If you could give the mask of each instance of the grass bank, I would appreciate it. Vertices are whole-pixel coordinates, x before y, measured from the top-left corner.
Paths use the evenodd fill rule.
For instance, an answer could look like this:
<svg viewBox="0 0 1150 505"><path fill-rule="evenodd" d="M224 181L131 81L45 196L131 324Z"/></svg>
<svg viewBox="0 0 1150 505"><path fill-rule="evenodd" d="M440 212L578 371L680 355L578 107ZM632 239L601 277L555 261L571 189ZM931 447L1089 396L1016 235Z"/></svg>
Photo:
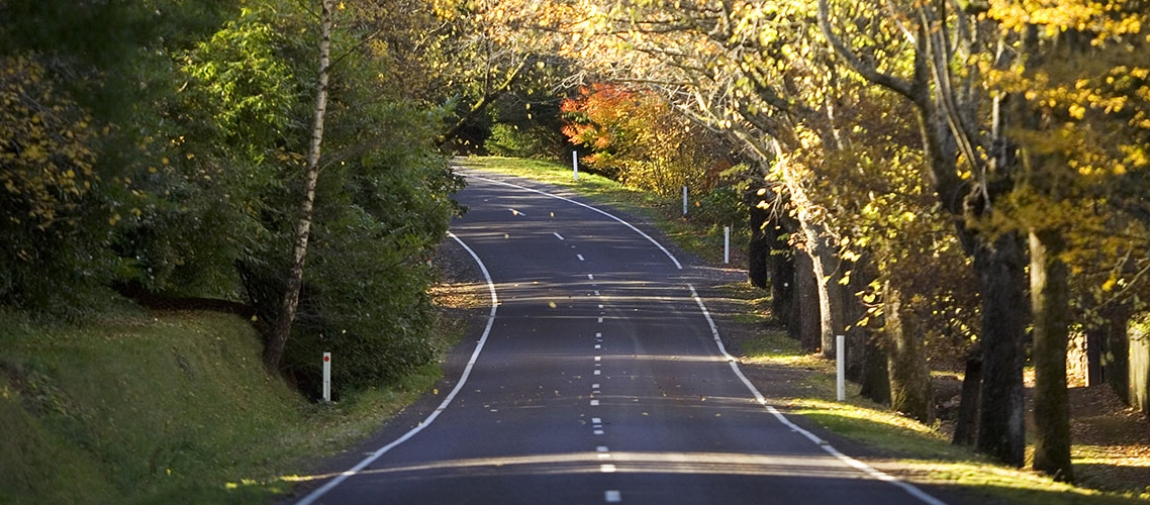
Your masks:
<svg viewBox="0 0 1150 505"><path fill-rule="evenodd" d="M965 496L986 497L986 501L1064 505L1074 504L1091 505L1146 504L1150 496L1150 483L1124 480L1129 473L1117 471L1115 461L1100 461L1088 446L1076 445L1074 456L1080 481L1090 483L1091 488L1060 483L1033 472L997 465L969 449L952 445L936 426L929 426L900 416L858 395L858 386L849 384L847 402L836 402L833 363L803 352L799 345L771 322L767 294L744 282L720 287L724 303L730 304L724 324L735 325L733 349L738 355L745 371L769 397L770 402L791 414L797 414L835 434L876 467L910 481L935 486L939 489L960 488ZM656 224L675 244L714 265L721 259L721 249L716 248L714 230L681 216L681 203L644 194L597 175L581 174L577 183L572 180L571 168L556 163L498 158L467 158L456 160L466 167L518 176L569 188L599 203L618 208ZM1150 467L1150 458L1142 458L1131 467ZM1136 429L1145 431L1145 421L1139 420Z"/></svg>
<svg viewBox="0 0 1150 505"><path fill-rule="evenodd" d="M42 325L12 314L0 314L0 498L2 504L264 503L290 488L292 474L305 472L309 462L351 446L379 427L382 422L430 388L441 375L438 365L429 364L390 388L345 395L339 404L323 405L307 401L282 382L263 373L260 341L249 324L236 316L202 312L149 312L127 309L122 313L80 326ZM451 337L459 338L460 326Z"/></svg>

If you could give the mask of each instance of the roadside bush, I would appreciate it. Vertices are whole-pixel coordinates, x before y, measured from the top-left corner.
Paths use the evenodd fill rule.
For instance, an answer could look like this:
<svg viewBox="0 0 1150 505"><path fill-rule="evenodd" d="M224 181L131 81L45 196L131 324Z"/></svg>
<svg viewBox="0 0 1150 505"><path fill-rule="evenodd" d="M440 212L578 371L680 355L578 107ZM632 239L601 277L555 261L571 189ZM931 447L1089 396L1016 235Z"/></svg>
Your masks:
<svg viewBox="0 0 1150 505"><path fill-rule="evenodd" d="M503 157L530 158L546 156L544 142L539 133L532 129L522 130L513 125L497 123L491 127L491 133L484 145L490 154Z"/></svg>
<svg viewBox="0 0 1150 505"><path fill-rule="evenodd" d="M739 185L715 187L702 197L697 200L699 204L694 213L694 219L722 226L731 226L737 229L745 228L749 220L749 208L743 195L743 191Z"/></svg>

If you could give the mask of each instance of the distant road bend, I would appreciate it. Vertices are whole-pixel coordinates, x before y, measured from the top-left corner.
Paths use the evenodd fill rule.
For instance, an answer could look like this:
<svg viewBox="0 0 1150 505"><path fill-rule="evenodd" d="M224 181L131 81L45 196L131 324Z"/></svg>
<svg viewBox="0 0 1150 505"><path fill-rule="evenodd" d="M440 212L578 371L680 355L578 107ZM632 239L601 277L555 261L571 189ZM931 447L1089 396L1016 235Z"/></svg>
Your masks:
<svg viewBox="0 0 1150 505"><path fill-rule="evenodd" d="M297 503L340 504L777 504L840 505L844 504L943 505L942 501L842 454L811 433L791 423L763 400L719 342L719 333L694 285L704 280L638 227L574 199L556 196L548 186L462 169L471 185L457 196L471 210L453 223L452 237L472 256L488 278L493 304L487 325L461 381L433 414L347 471L326 481Z"/></svg>

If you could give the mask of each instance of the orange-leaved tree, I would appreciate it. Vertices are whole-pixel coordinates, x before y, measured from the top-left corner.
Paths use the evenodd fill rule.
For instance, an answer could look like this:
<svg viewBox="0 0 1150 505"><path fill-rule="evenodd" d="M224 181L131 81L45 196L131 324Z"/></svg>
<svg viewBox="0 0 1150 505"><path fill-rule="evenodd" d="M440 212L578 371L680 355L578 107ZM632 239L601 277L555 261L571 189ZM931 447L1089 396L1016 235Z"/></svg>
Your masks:
<svg viewBox="0 0 1150 505"><path fill-rule="evenodd" d="M587 152L583 159L589 166L630 186L652 191L663 196L675 195L685 185L696 191L706 191L715 186L719 172L730 167L725 150L717 136L677 112L659 96L649 90L612 84L598 83L580 88L578 97L565 99L560 106L565 120L563 132L571 142Z"/></svg>

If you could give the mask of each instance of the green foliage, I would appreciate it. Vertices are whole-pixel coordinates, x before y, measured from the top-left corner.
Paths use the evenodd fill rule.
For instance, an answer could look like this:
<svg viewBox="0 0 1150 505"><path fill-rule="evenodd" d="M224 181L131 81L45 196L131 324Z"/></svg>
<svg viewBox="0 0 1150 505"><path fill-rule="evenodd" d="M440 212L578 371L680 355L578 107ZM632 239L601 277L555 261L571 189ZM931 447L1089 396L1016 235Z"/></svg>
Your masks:
<svg viewBox="0 0 1150 505"><path fill-rule="evenodd" d="M694 219L718 225L732 226L739 229L745 228L749 218L749 208L744 197L744 184L736 184L716 187L697 199L698 206L688 214Z"/></svg>
<svg viewBox="0 0 1150 505"><path fill-rule="evenodd" d="M433 122L411 109L395 106L366 109L368 121L384 131L404 132L390 142L330 168L322 175L317 197L316 221L305 279L304 299L296 330L285 352L285 366L292 372L303 390L318 396L320 367L315 357L328 350L340 356L334 371L348 387L359 388L390 382L430 360L434 350L427 336L433 317L426 289L435 280L426 262L446 231L449 218L457 211L446 195L461 188L461 180L449 172L442 158L432 154ZM422 144L422 152L411 148Z"/></svg>
<svg viewBox="0 0 1150 505"><path fill-rule="evenodd" d="M566 137L562 134L563 118L559 107L566 96L551 91L562 77L578 71L567 62L541 61L524 69L518 81L494 103L491 115L493 123L490 128L490 134L482 145L488 153L495 156L560 160L568 159L570 148Z"/></svg>
<svg viewBox="0 0 1150 505"><path fill-rule="evenodd" d="M490 135L484 144L488 152L495 156L523 158L533 158L541 151L541 143L537 137L528 132L522 132L514 125L499 123L492 125Z"/></svg>
<svg viewBox="0 0 1150 505"><path fill-rule="evenodd" d="M173 0L123 1L16 0L0 4L0 88L5 106L0 112L0 186L0 229L7 237L0 249L0 304L36 311L93 311L109 285L126 285L168 295L218 297L250 303L258 312L257 326L273 321L278 315L301 195L300 183L310 132L318 33L314 14L300 3L272 0L243 4ZM448 196L462 186L433 145L446 114L417 90L398 81L419 69L392 70L418 56L414 47L381 45L368 35L382 22L418 32L429 23L426 13L356 3L337 11L339 27L333 38L335 58L311 252L305 274L305 313L288 346L288 363L295 382L312 394L318 391L317 349L340 352L339 373L349 387L365 388L393 380L429 361L433 349L426 339L432 319L426 290L433 279L425 263L458 209Z"/></svg>

